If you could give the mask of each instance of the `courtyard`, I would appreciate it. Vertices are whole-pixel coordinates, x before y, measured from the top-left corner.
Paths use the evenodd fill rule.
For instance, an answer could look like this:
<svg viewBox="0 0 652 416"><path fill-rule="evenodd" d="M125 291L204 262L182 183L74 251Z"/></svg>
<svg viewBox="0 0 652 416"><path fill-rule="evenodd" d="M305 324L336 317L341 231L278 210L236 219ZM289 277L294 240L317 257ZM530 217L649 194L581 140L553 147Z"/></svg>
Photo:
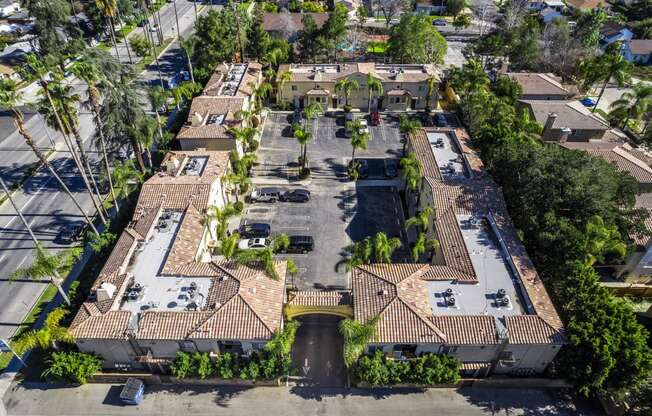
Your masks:
<svg viewBox="0 0 652 416"><path fill-rule="evenodd" d="M383 231L390 237L399 237L405 246L395 253L396 261L404 261L408 251L400 193L401 182L400 178L386 178L384 172L384 159L400 160L403 148L396 118L385 116L380 126L370 126L371 137L366 150L356 151L356 159L367 159L369 167L369 179L355 182L347 178L346 167L351 157L350 140L344 136L344 124L340 117L323 116L315 120L311 126L314 137L308 144L307 154L312 174L307 180L299 181L296 177L299 143L289 134L290 126L287 113L274 113L268 118L258 153L259 159L254 171L253 181L259 186L281 186L285 189L306 188L311 192L311 200L306 203L277 202L273 204L261 203L248 204L242 219L247 222L265 222L271 225L272 233L285 233L289 235L311 235L315 242L314 251L306 254L285 254L278 258L292 257L297 265L298 272L289 283L300 290L339 289L349 288L349 284L343 248L351 243Z"/></svg>

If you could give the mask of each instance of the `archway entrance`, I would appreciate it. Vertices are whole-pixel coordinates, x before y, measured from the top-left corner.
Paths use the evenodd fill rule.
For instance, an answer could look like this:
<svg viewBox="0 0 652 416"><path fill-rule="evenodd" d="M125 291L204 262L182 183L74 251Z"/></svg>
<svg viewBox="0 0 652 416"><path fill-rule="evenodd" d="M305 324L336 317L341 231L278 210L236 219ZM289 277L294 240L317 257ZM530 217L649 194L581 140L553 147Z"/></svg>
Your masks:
<svg viewBox="0 0 652 416"><path fill-rule="evenodd" d="M338 324L343 318L334 315L316 314L310 314L295 317L301 324L298 330L292 353L294 366L298 369L298 376L300 376L300 385L309 386L332 387L344 387L346 378L346 371L343 360L343 341L338 329Z"/></svg>

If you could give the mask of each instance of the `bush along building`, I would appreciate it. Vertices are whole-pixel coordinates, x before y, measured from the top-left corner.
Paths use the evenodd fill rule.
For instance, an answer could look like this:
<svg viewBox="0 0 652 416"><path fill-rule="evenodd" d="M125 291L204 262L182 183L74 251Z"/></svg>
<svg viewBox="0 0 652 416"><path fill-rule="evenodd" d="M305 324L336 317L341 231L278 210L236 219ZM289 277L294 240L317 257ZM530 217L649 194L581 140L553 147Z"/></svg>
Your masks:
<svg viewBox="0 0 652 416"><path fill-rule="evenodd" d="M434 209L427 227L416 230L430 240L437 239L440 247L421 256L419 264L370 264L355 268L352 278L353 311L356 321L367 322L378 315L376 334L367 347L368 354L378 350L395 358L415 357L430 352L454 356L460 361L463 376L482 376L493 374L529 375L542 373L554 359L565 341L562 323L509 218L499 187L485 175L481 161L467 145L468 137L464 129L431 129L420 131L409 139L408 149L419 161L423 178L417 189L406 190L410 214L414 215L430 207ZM411 230L411 239L415 241L417 233Z"/></svg>
<svg viewBox="0 0 652 416"><path fill-rule="evenodd" d="M132 221L121 235L88 296L69 327L80 351L94 353L102 357L104 369L138 369L166 373L177 352L238 353L245 354L263 349L274 333L282 329L286 262L274 263L278 279L271 278L262 268L243 266L213 256L210 249L215 239L203 214L208 206L224 206L228 198L221 185L221 179L229 170L229 153L200 150L191 152L183 151L169 154L162 163L163 171L150 178L143 186Z"/></svg>
<svg viewBox="0 0 652 416"><path fill-rule="evenodd" d="M277 82L280 91L277 95L280 101L297 107L303 107L313 103L319 103L324 109L342 109L347 105L364 111L369 110L389 111L424 110L430 102L431 108L436 108L439 73L434 65L404 65L368 63L335 64L284 64L279 67L279 78L285 73L290 73L290 79ZM369 92L368 77L378 80L382 86L382 91L372 88ZM346 88L341 84L342 80L348 80L357 86Z"/></svg>

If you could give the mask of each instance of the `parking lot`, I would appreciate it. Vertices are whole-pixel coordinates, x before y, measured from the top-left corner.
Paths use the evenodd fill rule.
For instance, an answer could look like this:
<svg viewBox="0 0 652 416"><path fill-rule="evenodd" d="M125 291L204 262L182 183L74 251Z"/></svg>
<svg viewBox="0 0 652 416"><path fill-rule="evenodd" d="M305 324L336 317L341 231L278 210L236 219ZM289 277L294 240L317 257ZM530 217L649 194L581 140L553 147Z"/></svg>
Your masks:
<svg viewBox="0 0 652 416"><path fill-rule="evenodd" d="M380 126L370 126L372 137L366 150L356 152L356 158L364 158L369 160L370 171L369 180L355 182L349 180L346 174L346 167L351 155L351 147L348 139L344 137L344 127L341 121L332 117L321 117L314 122L313 129L314 138L308 145L308 155L311 177L301 183L295 182L300 144L290 136L287 114L271 114L267 121L258 153L258 164L254 169L254 183L265 184L256 186L279 186L285 189L306 188L311 192L311 201L304 203L281 202L271 203L251 203L246 206L244 220L248 222L265 222L271 225L272 233L285 233L291 235L311 235L315 242L314 251L306 254L287 254L279 257L292 257L300 270L289 282L300 289L349 288L349 282L343 255L343 247L383 230L390 237L399 237L405 242L402 207L399 192L400 178L385 178L382 160L386 158L400 159L403 145L400 140L397 121L392 118L384 118ZM396 253L397 260L407 256L408 249L403 249Z"/></svg>

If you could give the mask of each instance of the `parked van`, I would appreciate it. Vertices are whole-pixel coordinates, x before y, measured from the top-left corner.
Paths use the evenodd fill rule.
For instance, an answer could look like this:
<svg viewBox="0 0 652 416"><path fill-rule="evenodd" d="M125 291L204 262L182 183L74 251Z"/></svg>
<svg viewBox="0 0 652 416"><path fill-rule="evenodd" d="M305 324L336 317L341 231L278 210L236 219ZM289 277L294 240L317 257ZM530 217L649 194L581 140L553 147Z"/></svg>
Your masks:
<svg viewBox="0 0 652 416"><path fill-rule="evenodd" d="M285 252L292 253L305 253L313 251L314 247L314 241L312 236L290 236L289 238L290 242L286 250L282 250Z"/></svg>

